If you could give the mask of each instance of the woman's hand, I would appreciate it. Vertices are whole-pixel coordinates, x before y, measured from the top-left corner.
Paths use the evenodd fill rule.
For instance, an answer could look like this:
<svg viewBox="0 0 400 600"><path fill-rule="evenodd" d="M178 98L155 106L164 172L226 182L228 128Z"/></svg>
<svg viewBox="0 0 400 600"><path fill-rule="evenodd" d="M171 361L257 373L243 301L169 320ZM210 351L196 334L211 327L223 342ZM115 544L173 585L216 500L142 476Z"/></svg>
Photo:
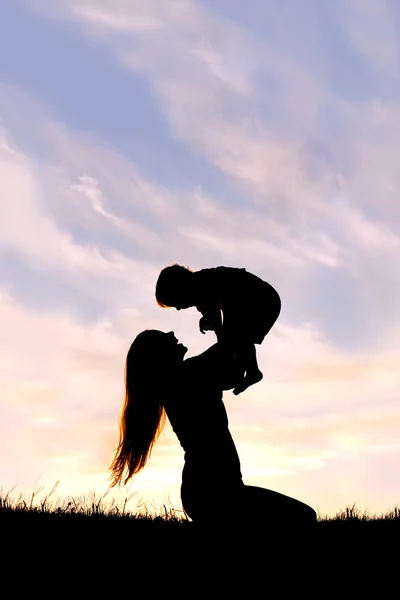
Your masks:
<svg viewBox="0 0 400 600"><path fill-rule="evenodd" d="M214 327L204 316L200 319L199 324L199 328L201 333L203 334L207 331L214 331Z"/></svg>

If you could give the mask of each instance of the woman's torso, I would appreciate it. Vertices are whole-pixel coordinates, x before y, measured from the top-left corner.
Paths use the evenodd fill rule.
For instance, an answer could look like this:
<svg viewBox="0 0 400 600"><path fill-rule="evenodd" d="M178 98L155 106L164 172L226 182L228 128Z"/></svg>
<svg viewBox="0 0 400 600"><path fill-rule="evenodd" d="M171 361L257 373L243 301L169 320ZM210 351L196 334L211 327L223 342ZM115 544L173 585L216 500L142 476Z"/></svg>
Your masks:
<svg viewBox="0 0 400 600"><path fill-rule="evenodd" d="M215 345L202 354L184 361L171 385L164 404L171 425L178 438L185 453L185 463L183 475L184 482L196 485L205 480L214 482L224 486L236 485L242 482L239 457L228 426L228 419L222 396L223 389L231 387L231 366L219 346Z"/></svg>

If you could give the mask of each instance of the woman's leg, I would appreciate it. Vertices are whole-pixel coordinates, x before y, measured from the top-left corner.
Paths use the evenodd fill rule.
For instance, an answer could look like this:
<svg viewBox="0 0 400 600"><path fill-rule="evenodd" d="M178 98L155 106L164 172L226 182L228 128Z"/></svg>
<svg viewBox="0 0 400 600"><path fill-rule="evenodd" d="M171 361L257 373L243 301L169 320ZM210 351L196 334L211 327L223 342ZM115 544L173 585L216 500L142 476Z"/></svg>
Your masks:
<svg viewBox="0 0 400 600"><path fill-rule="evenodd" d="M316 513L311 507L300 501L280 493L259 487L243 485L230 490L224 489L205 481L201 490L182 485L181 489L183 506L188 515L196 522L204 525L219 526L238 531L256 531L260 529L270 530L276 528L280 530L287 528L291 529L309 527L316 523Z"/></svg>
<svg viewBox="0 0 400 600"><path fill-rule="evenodd" d="M300 501L280 493L270 490L258 487L245 485L243 492L243 509L251 518L256 523L281 526L308 526L316 523L316 513L311 507Z"/></svg>

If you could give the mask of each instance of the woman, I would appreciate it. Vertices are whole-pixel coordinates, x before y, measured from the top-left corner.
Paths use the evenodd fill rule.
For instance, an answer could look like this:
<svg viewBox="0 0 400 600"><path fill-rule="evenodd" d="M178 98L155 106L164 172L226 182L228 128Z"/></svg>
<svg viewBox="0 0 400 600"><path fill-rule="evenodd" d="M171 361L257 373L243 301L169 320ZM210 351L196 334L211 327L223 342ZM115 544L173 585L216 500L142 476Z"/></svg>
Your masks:
<svg viewBox="0 0 400 600"><path fill-rule="evenodd" d="M240 469L240 461L228 427L228 419L222 399L223 390L233 389L235 379L233 355L229 348L220 343L214 345L198 356L184 360L187 348L178 342L173 332L166 333L156 330L146 330L139 334L133 342L127 355L125 377L126 397L120 424L120 443L111 467L112 486L127 481L144 467L164 424L166 413L185 453L181 491L182 505L189 517L196 523L248 525L251 520L257 525L307 525L316 522L316 512L305 504L276 492L256 487L244 485Z"/></svg>

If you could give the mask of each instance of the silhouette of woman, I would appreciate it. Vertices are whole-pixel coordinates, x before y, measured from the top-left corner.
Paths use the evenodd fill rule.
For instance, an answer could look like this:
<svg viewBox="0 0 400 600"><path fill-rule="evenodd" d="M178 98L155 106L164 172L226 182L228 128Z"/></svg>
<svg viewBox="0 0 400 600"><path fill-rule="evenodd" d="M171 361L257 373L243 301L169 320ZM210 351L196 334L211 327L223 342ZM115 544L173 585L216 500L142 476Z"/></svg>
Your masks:
<svg viewBox="0 0 400 600"><path fill-rule="evenodd" d="M173 332L166 333L156 330L147 330L140 333L133 342L127 355L125 371L125 401L120 422L120 442L111 466L111 485L126 482L143 468L162 429L167 416L185 452L185 460L182 477L181 497L184 510L194 522L209 525L247 526L253 521L256 526L309 525L316 522L316 512L304 503L273 491L243 484L239 459L234 442L229 431L227 415L222 399L223 391L234 388L235 377L233 352L228 347L219 342L197 356L184 360L187 348L177 340Z"/></svg>

